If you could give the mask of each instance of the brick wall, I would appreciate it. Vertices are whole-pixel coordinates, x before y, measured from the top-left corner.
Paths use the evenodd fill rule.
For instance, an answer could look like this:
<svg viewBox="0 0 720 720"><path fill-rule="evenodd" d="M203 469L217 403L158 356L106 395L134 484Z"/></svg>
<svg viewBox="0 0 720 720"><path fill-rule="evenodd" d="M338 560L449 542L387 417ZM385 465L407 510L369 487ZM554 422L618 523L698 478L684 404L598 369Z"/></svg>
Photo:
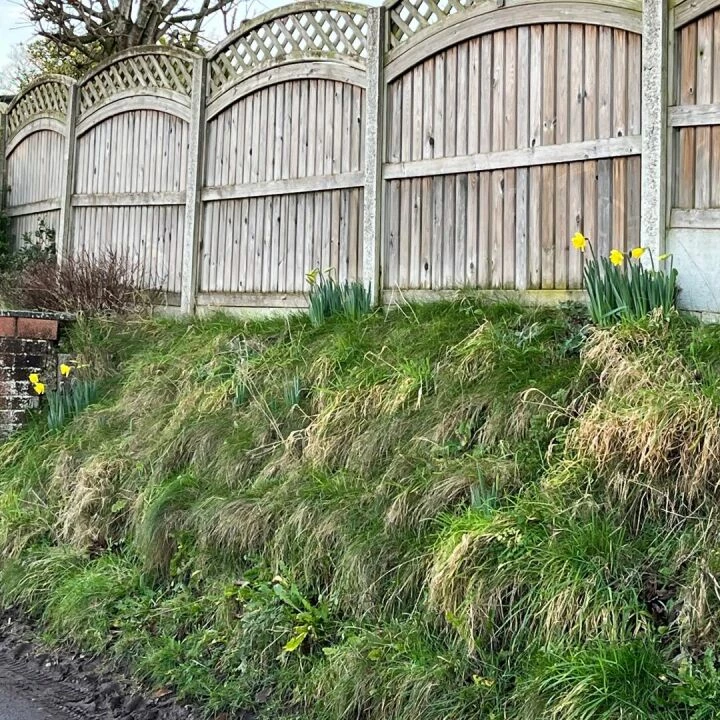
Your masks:
<svg viewBox="0 0 720 720"><path fill-rule="evenodd" d="M38 407L40 399L29 380L29 374L37 373L46 387L46 392L55 388L57 380L57 345L61 323L67 317L53 314L15 311L0 311L0 438L7 438L24 423L28 411Z"/></svg>

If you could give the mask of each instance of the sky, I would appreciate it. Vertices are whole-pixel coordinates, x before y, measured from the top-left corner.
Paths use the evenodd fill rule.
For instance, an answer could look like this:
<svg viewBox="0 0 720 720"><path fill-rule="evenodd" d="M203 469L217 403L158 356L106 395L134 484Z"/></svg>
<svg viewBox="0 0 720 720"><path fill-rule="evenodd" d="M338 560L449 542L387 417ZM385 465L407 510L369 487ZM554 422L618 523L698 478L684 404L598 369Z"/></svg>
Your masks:
<svg viewBox="0 0 720 720"><path fill-rule="evenodd" d="M0 0L0 70L11 61L14 47L33 38L33 28L25 18L22 0ZM245 0L237 3L241 8L239 12L253 16L283 4L290 4L289 0ZM224 34L222 19L206 29L209 36L213 43L221 40ZM367 4L378 4L378 0L358 0ZM0 86L0 92L5 89Z"/></svg>
<svg viewBox="0 0 720 720"><path fill-rule="evenodd" d="M10 58L10 51L14 45L24 42L32 36L32 28L24 16L24 8L19 0L0 0L0 66L5 65Z"/></svg>

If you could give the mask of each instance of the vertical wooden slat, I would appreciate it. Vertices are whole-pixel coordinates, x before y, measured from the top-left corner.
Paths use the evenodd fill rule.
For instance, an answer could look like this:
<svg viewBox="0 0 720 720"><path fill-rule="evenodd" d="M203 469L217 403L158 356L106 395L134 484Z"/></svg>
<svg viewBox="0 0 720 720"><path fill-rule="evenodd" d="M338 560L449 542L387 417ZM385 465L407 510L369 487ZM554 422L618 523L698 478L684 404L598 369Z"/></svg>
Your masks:
<svg viewBox="0 0 720 720"><path fill-rule="evenodd" d="M513 288L515 283L515 251L517 210L516 199L516 172L513 168L504 172L504 206L502 266L502 288Z"/></svg>
<svg viewBox="0 0 720 720"><path fill-rule="evenodd" d="M700 18L697 23L696 78L696 102L700 104L708 104L712 102L712 79L713 69L712 65L713 47L713 15L711 14ZM711 153L711 127L697 127L695 133L696 148L695 153L695 188L694 207L702 209L710 207Z"/></svg>
<svg viewBox="0 0 720 720"><path fill-rule="evenodd" d="M641 188L640 178L641 176L641 159L638 155L627 159L627 182L626 229L627 247L633 248L640 245L640 210Z"/></svg>
<svg viewBox="0 0 720 720"><path fill-rule="evenodd" d="M584 123L583 140L590 140L598 137L598 61L598 27L587 25L584 29L584 82L583 105L583 119Z"/></svg>
<svg viewBox="0 0 720 720"><path fill-rule="evenodd" d="M675 185L675 195L677 207L684 208L693 208L695 198L695 128L680 128L678 132L679 157L678 174L673 180ZM697 41L697 26L694 22L682 29L680 33L680 58L679 103L685 105L696 103L696 63Z"/></svg>
<svg viewBox="0 0 720 720"><path fill-rule="evenodd" d="M480 93L481 77L480 59L481 55L480 38L473 38L468 45L467 121L468 127L467 153L472 154L479 152ZM470 285L478 285L478 241L479 237L478 204L478 173L469 173L467 189L467 218L465 267L463 275L464 281Z"/></svg>
<svg viewBox="0 0 720 720"><path fill-rule="evenodd" d="M597 221L597 248L600 255L608 255L612 247L612 200L612 160L608 159L597 160L597 206L598 210Z"/></svg>
<svg viewBox="0 0 720 720"><path fill-rule="evenodd" d="M555 179L555 166L545 165L541 172L542 179L541 244L541 287L546 288L554 288L555 276L555 245L556 241L555 222L555 202L556 198ZM556 27L548 24L544 27L543 62L543 116L542 145L553 145L556 141L557 112L556 105L556 69L557 65L556 46Z"/></svg>
<svg viewBox="0 0 720 720"><path fill-rule="evenodd" d="M466 282L466 272L468 233L468 174L462 174L456 177L455 188L455 210L456 214L455 225L456 229L454 267L455 286L463 286ZM456 101L457 105L456 122L456 154L461 155L466 155L468 151L468 112L469 52L468 43L463 43L457 47L457 70Z"/></svg>
<svg viewBox="0 0 720 720"><path fill-rule="evenodd" d="M400 185L400 213L401 223L398 241L398 256L397 283L403 288L409 287L410 277L410 240L409 225L412 209L412 197L410 181L403 181ZM412 159L413 123L413 75L409 73L403 77L402 86L402 134L401 157L403 161Z"/></svg>
<svg viewBox="0 0 720 720"><path fill-rule="evenodd" d="M518 28L517 45L516 140L515 146L522 149L530 146L530 30L527 26ZM527 168L517 168L516 173L516 199L515 203L516 221L515 244L515 288L522 290L527 289L528 277L528 189L529 172Z"/></svg>
<svg viewBox="0 0 720 720"><path fill-rule="evenodd" d="M433 209L432 254L431 275L433 288L440 288L444 277L443 258L443 244L448 241L444 226L444 182L442 177L434 177L433 182ZM434 135L434 157L445 157L445 84L446 70L445 55L441 53L436 56L434 62L435 89L434 96L434 117L433 121Z"/></svg>
<svg viewBox="0 0 720 720"><path fill-rule="evenodd" d="M543 219L541 215L542 203L544 199L543 192L543 176L541 167L530 167L529 172L528 203L529 210L528 215L528 239L527 243L528 249L528 288L535 289L542 287L542 263L541 254L543 237L542 233Z"/></svg>
<svg viewBox="0 0 720 720"><path fill-rule="evenodd" d="M455 259L458 243L458 217L456 213L456 185L454 176L446 176L444 180L445 214L445 235L442 239L443 287L455 287ZM457 91L458 57L457 47L446 50L445 71L445 156L449 157L457 155L457 140L458 136L457 121Z"/></svg>
<svg viewBox="0 0 720 720"><path fill-rule="evenodd" d="M626 193L626 182L627 158L616 158L608 162L612 163L612 198L611 202L612 222L612 246L622 251L629 250L626 229L626 214L627 210L626 205L627 198Z"/></svg>
<svg viewBox="0 0 720 720"><path fill-rule="evenodd" d="M568 287L570 237L567 232L568 224L568 164L560 163L555 166L555 220L554 287L562 290ZM555 113L556 117L555 140L557 144L567 143L569 139L570 111L570 27L564 23L557 26L556 42L557 64L556 101Z"/></svg>
<svg viewBox="0 0 720 720"><path fill-rule="evenodd" d="M598 165L597 161L586 161L583 165L583 224L584 232L591 240L597 253L601 253L602 249L600 246L598 234L598 201L597 197L598 191L597 187L598 181Z"/></svg>
<svg viewBox="0 0 720 720"><path fill-rule="evenodd" d="M584 30L582 25L574 24L570 26L569 57L570 76L569 81L569 109L568 138L570 142L580 142L583 138L584 81L583 75L585 55ZM567 240L576 232L588 232L584 224L583 201L583 166L579 161L569 164L568 172ZM583 263L583 253L569 246L567 286L573 290L582 286Z"/></svg>
<svg viewBox="0 0 720 720"><path fill-rule="evenodd" d="M409 219L409 238L408 259L409 267L408 274L410 287L420 287L420 274L422 243L421 212L421 182L419 178L414 178L410 181L411 189L411 215ZM412 141L411 156L413 160L421 159L425 152L424 130L423 123L425 115L424 96L424 65L418 64L412 72Z"/></svg>
<svg viewBox="0 0 720 720"><path fill-rule="evenodd" d="M433 204L433 183L432 178L426 177L421 179L421 235L419 287L426 288L432 287L432 280ZM434 110L436 103L435 92L435 64L433 59L424 62L423 73L423 95L424 99L422 111L423 123L423 144L422 157L428 159L433 158L435 151L435 139Z"/></svg>
<svg viewBox="0 0 720 720"><path fill-rule="evenodd" d="M714 208L720 207L720 125L711 127L710 152L711 156L710 169L710 206ZM716 103L720 102L720 11L713 13L713 33L711 65L714 70L712 80L712 95L711 102Z"/></svg>

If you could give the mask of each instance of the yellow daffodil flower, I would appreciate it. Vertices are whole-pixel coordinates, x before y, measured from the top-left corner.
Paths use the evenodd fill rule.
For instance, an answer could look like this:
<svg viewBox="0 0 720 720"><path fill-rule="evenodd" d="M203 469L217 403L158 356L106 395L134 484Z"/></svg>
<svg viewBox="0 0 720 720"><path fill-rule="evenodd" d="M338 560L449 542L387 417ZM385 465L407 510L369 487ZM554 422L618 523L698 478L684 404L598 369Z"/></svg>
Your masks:
<svg viewBox="0 0 720 720"><path fill-rule="evenodd" d="M671 253L663 253L665 254L661 254L658 259L661 261L667 260L671 255Z"/></svg>
<svg viewBox="0 0 720 720"><path fill-rule="evenodd" d="M45 394L45 384L41 382L38 382L33 385L33 388L37 395L41 395Z"/></svg>
<svg viewBox="0 0 720 720"><path fill-rule="evenodd" d="M642 247L637 247L633 249L632 248L631 254L634 259L639 259L645 252L646 248Z"/></svg>
<svg viewBox="0 0 720 720"><path fill-rule="evenodd" d="M613 265L618 266L622 264L624 258L624 254L620 251L616 249L613 249L608 257Z"/></svg>
<svg viewBox="0 0 720 720"><path fill-rule="evenodd" d="M67 378L70 374L72 370L72 368L69 364L62 363L59 368L60 370L61 376Z"/></svg>
<svg viewBox="0 0 720 720"><path fill-rule="evenodd" d="M40 379L38 374L37 373L33 373L28 376L28 378L29 382L34 385L35 385L40 382Z"/></svg>
<svg viewBox="0 0 720 720"><path fill-rule="evenodd" d="M317 268L316 268L306 273L306 280L309 285L315 285L317 281L319 272Z"/></svg>
<svg viewBox="0 0 720 720"><path fill-rule="evenodd" d="M579 251L584 252L586 248L587 240L585 236L581 232L577 232L572 236L571 241L574 247Z"/></svg>

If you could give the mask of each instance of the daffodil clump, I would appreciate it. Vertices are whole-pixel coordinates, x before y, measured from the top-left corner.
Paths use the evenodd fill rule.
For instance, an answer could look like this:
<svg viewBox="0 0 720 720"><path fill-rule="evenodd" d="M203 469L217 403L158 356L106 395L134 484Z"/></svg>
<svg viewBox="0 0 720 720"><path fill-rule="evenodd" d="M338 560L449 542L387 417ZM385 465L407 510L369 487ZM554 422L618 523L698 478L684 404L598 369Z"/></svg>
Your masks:
<svg viewBox="0 0 720 720"><path fill-rule="evenodd" d="M314 268L305 274L310 289L308 297L309 306L308 313L311 323L317 327L333 316L342 316L349 319L357 319L371 310L371 298L370 293L361 282L354 281L350 282L345 280L342 284L333 277L334 268L328 268L321 272L320 268Z"/></svg>
<svg viewBox="0 0 720 720"><path fill-rule="evenodd" d="M661 254L657 260L664 265L656 269L652 252L646 247L636 247L626 253L618 249L612 249L608 256L597 257L590 241L580 232L576 232L571 239L573 247L580 252L590 251L584 266L585 287L589 295L591 316L596 325L605 326L624 320L637 320L659 310L666 317L674 307L679 290L677 283L677 271L673 266L671 254ZM642 258L647 254L650 261L650 268L643 265Z"/></svg>
<svg viewBox="0 0 720 720"><path fill-rule="evenodd" d="M50 430L58 430L62 427L72 418L93 403L97 396L97 385L95 381L87 378L79 377L76 371L80 368L84 368L88 365L79 365L71 360L71 364L63 362L58 366L59 374L63 381L60 387L53 391L48 392L47 386L39 373L32 373L28 375L28 381L33 391L36 396L45 396L46 414L47 425Z"/></svg>
<svg viewBox="0 0 720 720"><path fill-rule="evenodd" d="M32 373L28 376L28 380L32 387L32 388L36 395L40 396L45 394L46 390L46 385L41 379L38 373Z"/></svg>
<svg viewBox="0 0 720 720"><path fill-rule="evenodd" d="M45 395L47 388L46 384L41 377L39 373L32 373L28 375L28 380L34 392L37 396ZM62 378L68 379L73 371L73 367L65 362L59 365L59 371Z"/></svg>

